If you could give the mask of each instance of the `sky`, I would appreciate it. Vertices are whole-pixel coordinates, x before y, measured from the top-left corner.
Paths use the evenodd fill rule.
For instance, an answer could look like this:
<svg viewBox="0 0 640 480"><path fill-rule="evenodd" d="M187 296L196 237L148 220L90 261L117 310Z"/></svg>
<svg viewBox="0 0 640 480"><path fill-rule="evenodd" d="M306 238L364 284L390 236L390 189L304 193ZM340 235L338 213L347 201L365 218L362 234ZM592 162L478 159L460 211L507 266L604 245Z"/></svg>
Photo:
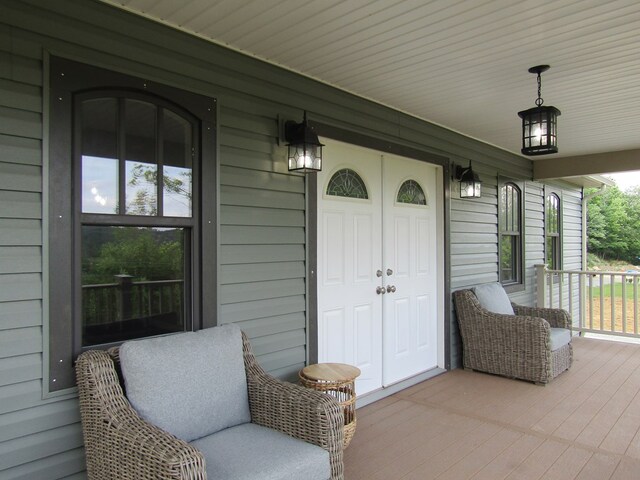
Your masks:
<svg viewBox="0 0 640 480"><path fill-rule="evenodd" d="M630 172L626 172L613 174L608 174L604 176L612 178L616 183L619 188L624 191L628 189L636 186L640 186L640 171L634 171Z"/></svg>

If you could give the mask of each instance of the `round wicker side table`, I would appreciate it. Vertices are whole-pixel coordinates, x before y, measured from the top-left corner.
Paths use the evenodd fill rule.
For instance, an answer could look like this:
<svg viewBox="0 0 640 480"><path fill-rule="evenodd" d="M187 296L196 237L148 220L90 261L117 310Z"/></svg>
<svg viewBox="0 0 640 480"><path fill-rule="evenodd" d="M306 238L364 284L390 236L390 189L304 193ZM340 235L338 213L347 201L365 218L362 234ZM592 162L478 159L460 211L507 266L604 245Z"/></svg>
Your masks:
<svg viewBox="0 0 640 480"><path fill-rule="evenodd" d="M343 408L345 421L344 434L344 448L348 446L355 432L356 424L356 406L355 379L360 375L361 371L357 367L345 364L337 363L322 363L307 366L299 372L300 383L305 387L327 393L335 397Z"/></svg>

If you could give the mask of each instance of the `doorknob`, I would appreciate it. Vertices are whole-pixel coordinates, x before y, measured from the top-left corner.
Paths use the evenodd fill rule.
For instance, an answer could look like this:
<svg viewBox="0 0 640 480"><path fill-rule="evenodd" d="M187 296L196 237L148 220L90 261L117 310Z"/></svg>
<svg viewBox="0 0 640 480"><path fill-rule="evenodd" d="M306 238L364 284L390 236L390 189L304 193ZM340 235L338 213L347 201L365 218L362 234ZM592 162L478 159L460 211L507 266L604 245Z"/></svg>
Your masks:
<svg viewBox="0 0 640 480"><path fill-rule="evenodd" d="M386 291L389 293L395 293L396 291L396 286L394 285L389 285L386 287Z"/></svg>
<svg viewBox="0 0 640 480"><path fill-rule="evenodd" d="M381 286L379 286L376 288L376 292L379 296L381 294L385 294L386 292L385 288Z"/></svg>
<svg viewBox="0 0 640 480"><path fill-rule="evenodd" d="M386 275L389 276L391 276L393 274L393 270L391 269L387 269L386 271Z"/></svg>
<svg viewBox="0 0 640 480"><path fill-rule="evenodd" d="M376 276L378 277L382 277L383 274L382 270L377 270L376 272Z"/></svg>

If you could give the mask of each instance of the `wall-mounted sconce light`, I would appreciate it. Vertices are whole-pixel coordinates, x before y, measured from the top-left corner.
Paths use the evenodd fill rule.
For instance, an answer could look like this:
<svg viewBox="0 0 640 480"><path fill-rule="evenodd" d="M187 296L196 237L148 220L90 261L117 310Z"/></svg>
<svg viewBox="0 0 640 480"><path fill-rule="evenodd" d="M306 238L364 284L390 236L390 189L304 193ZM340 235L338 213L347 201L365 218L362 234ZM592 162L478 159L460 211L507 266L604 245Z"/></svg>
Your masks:
<svg viewBox="0 0 640 480"><path fill-rule="evenodd" d="M322 167L322 148L324 145L320 143L317 134L308 124L305 110L302 124L291 121L285 122L285 138L288 143L288 167L289 171L296 171L306 173L321 171Z"/></svg>
<svg viewBox="0 0 640 480"><path fill-rule="evenodd" d="M470 160L469 167L455 166L455 179L460 182L460 198L481 198L481 187L482 183L479 178L479 177L472 169Z"/></svg>
<svg viewBox="0 0 640 480"><path fill-rule="evenodd" d="M523 111L517 113L522 119L522 147L521 152L526 155L541 155L558 153L557 140L557 117L562 113L558 109L552 106L543 106L543 100L541 97L541 73L549 69L549 65L541 65L529 68L528 72L537 74L538 92L538 97L535 101L536 107Z"/></svg>

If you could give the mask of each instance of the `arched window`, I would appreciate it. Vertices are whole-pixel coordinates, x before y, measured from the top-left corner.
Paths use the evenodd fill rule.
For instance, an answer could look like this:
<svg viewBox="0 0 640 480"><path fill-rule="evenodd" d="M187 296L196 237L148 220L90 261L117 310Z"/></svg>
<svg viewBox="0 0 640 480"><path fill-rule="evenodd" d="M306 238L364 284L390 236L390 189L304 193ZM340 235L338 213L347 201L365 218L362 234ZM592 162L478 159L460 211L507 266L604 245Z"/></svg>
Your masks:
<svg viewBox="0 0 640 480"><path fill-rule="evenodd" d="M545 237L546 235L545 250L546 264L549 269L553 270L557 270L561 268L561 229L560 206L560 197L555 193L551 193L546 196L545 215Z"/></svg>
<svg viewBox="0 0 640 480"><path fill-rule="evenodd" d="M427 205L427 201L425 193L421 186L414 180L410 180L403 182L399 189L396 199L397 203L401 203L417 205Z"/></svg>
<svg viewBox="0 0 640 480"><path fill-rule="evenodd" d="M48 387L51 392L73 386L73 359L87 348L105 348L129 339L197 329L210 325L215 315L215 304L210 295L215 273L201 265L216 263L211 253L201 246L216 243L214 226L215 192L215 100L161 84L148 84L142 79L52 56L51 63L52 94L50 132L50 179L51 189L49 221L49 307L51 316Z"/></svg>
<svg viewBox="0 0 640 480"><path fill-rule="evenodd" d="M506 285L519 284L523 283L523 273L522 220L522 191L520 187L512 182L507 182L500 187L499 196L499 233L500 281Z"/></svg>
<svg viewBox="0 0 640 480"><path fill-rule="evenodd" d="M327 195L360 199L368 199L368 194L365 183L359 175L351 169L345 168L334 173L328 183L327 189L326 191Z"/></svg>

